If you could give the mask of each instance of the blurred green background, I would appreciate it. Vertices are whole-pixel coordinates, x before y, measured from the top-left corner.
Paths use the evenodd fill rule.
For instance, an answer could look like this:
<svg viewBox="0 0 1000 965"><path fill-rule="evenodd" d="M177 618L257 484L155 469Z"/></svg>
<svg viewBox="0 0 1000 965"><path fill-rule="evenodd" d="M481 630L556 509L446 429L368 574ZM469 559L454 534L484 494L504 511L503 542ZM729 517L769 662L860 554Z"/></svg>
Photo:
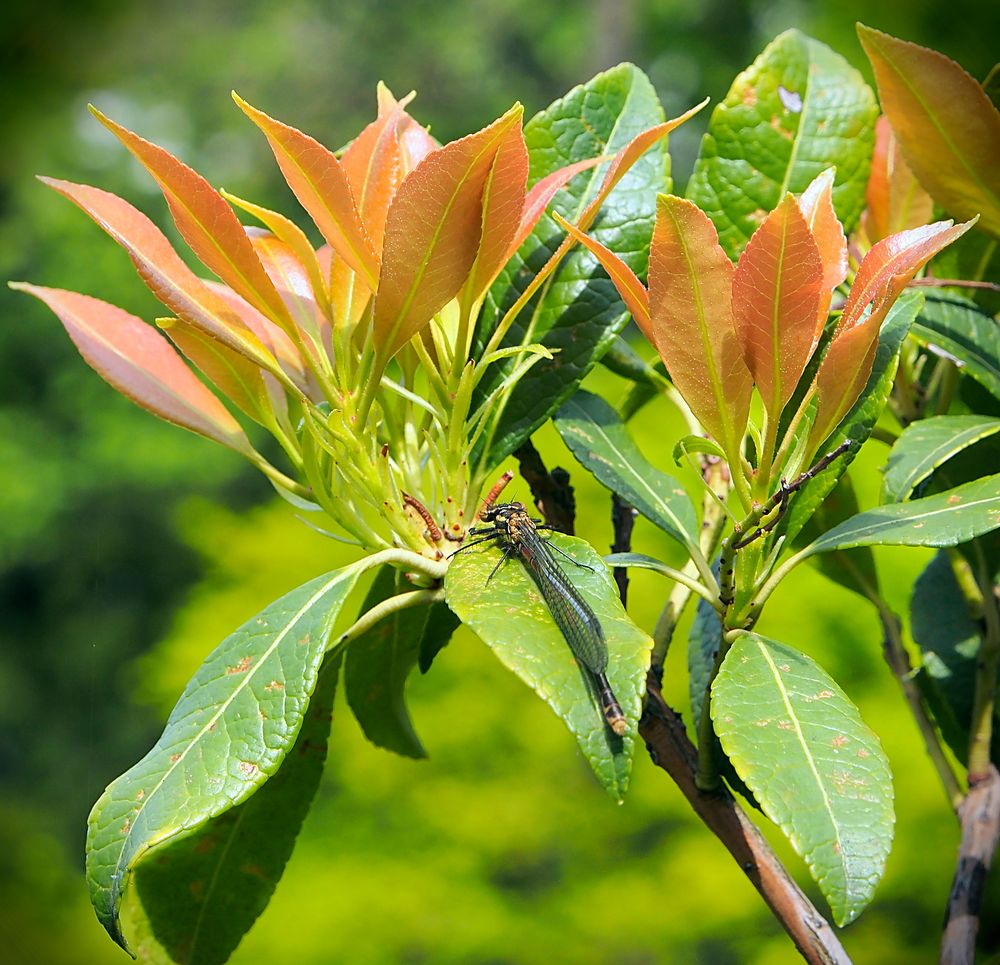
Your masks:
<svg viewBox="0 0 1000 965"><path fill-rule="evenodd" d="M121 0L5 4L0 103L7 133L0 157L0 275L97 294L150 319L158 312L125 255L77 210L32 180L35 172L92 183L126 196L166 228L169 218L152 183L84 110L87 102L177 153L220 186L299 217L263 141L228 99L230 89L335 148L373 116L375 81L420 95L411 110L444 141L481 127L519 98L530 114L599 70L627 58L649 72L671 116L708 94L715 101L774 34L795 25L867 69L853 30L855 19L945 51L981 79L994 62L1000 11L976 0L720 2L716 0L492 0L324 3L312 0L148 4ZM145 415L91 374L46 309L2 288L0 300L0 961L49 965L124 962L90 912L81 873L85 815L105 784L148 750L188 676L224 635L280 593L350 558L343 548L307 531L238 458ZM413 715L431 759L415 763L372 748L339 704L327 777L272 905L232 959L240 963L542 963L780 963L798 959L737 868L688 811L670 782L639 754L630 798L618 809L597 787L561 723L464 631L410 690ZM810 651L849 692L886 745L897 778L897 842L875 904L842 938L858 963L933 961L957 843L957 828L880 655L878 621L858 599L804 570L774 600L761 631ZM602 549L610 540L607 495L579 471L549 428L537 440L545 459L575 471L580 533ZM927 558L911 551L878 556L895 609L905 612L907 588ZM688 124L671 139L675 176L683 187L708 114ZM649 627L667 585L641 573L633 581L630 611ZM636 435L649 457L667 467L663 412L649 410L637 422ZM677 646L668 666L667 697L688 715L683 653ZM989 888L984 945L998 947L1000 887ZM635 547L662 556L672 551L640 520ZM599 372L587 387L616 396L621 384ZM874 476L881 451L862 457Z"/></svg>

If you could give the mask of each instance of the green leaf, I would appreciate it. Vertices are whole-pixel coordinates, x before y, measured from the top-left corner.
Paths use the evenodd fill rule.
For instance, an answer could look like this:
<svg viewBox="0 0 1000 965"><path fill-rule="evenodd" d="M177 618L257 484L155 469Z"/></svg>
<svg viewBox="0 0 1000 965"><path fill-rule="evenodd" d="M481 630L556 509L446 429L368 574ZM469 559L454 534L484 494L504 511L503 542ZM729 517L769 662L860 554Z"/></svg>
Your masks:
<svg viewBox="0 0 1000 965"><path fill-rule="evenodd" d="M979 441L1000 431L1000 420L976 415L936 416L915 422L904 430L890 452L882 483L882 502L899 502L908 498L917 486L954 455Z"/></svg>
<svg viewBox="0 0 1000 965"><path fill-rule="evenodd" d="M493 651L498 658L546 701L572 732L599 781L616 800L622 800L628 784L652 643L651 638L631 621L623 609L611 573L595 551L584 540L553 533L551 543L582 566L564 560L559 563L599 619L606 638L609 656L607 676L628 720L628 730L622 738L611 733L584 671L578 664L528 573L515 558L508 561L489 579L501 556L499 549L488 544L471 548L453 558L445 577L447 604Z"/></svg>
<svg viewBox="0 0 1000 965"><path fill-rule="evenodd" d="M871 545L896 545L941 547L957 545L1000 527L1000 474L994 474L925 498L880 507L857 515L830 530L803 550L800 555L801 560L822 552Z"/></svg>
<svg viewBox="0 0 1000 965"><path fill-rule="evenodd" d="M550 361L541 361L521 380L508 401L488 452L479 454L490 468L515 449L564 402L612 343L629 318L613 284L589 252L577 247L565 259L540 294L522 311L504 340L504 346L540 343L559 354ZM524 134L529 151L531 184L569 164L604 154L614 154L641 132L664 121L664 114L654 89L642 71L630 64L622 64L573 89L525 124ZM606 200L590 234L620 254L636 274L645 275L654 218L656 192L669 189L669 161L665 138L636 162ZM564 233L547 213L494 282L478 321L476 358L499 320L562 241ZM576 177L554 200L551 208L572 222L600 188L607 163ZM516 361L491 367L477 389L473 409L507 379Z"/></svg>
<svg viewBox="0 0 1000 965"><path fill-rule="evenodd" d="M910 604L911 633L922 654L922 673L928 678L923 689L929 698L942 733L959 760L967 760L969 731L971 726L977 661L982 642L981 625L973 618L955 577L953 568L946 553L939 551L914 583ZM994 707L993 758L997 760L1000 749L1000 709Z"/></svg>
<svg viewBox="0 0 1000 965"><path fill-rule="evenodd" d="M722 628L718 613L706 599L699 598L688 638L688 655L689 693L692 715L692 727L697 728L707 692L715 659L721 645ZM718 574L717 564L713 571Z"/></svg>
<svg viewBox="0 0 1000 965"><path fill-rule="evenodd" d="M291 854L298 833L318 787L326 757L340 657L326 658L294 745L272 777L244 803L226 811L183 837L175 838L158 847L155 861L140 861L135 868L136 891L157 941L170 952L173 961L214 965L225 962L267 904Z"/></svg>
<svg viewBox="0 0 1000 965"><path fill-rule="evenodd" d="M286 594L229 636L209 655L188 684L168 720L164 733L146 756L107 788L92 810L88 823L87 874L91 897L98 918L118 945L128 948L117 918L123 894L137 862L156 856L163 845L191 833L246 800L274 774L297 737L317 679L331 625L365 565L364 561L319 577Z"/></svg>
<svg viewBox="0 0 1000 965"><path fill-rule="evenodd" d="M873 554L869 547L858 547L853 549L820 554L815 560L815 565L827 578L868 599L879 592L879 582ZM799 543L804 546L842 522L857 515L860 511L856 493L850 477L845 473L830 494L807 521L798 536Z"/></svg>
<svg viewBox="0 0 1000 965"><path fill-rule="evenodd" d="M779 35L735 81L723 102L715 108L687 189L687 198L698 204L715 222L722 246L734 261L768 212L774 209L786 192L801 193L824 168L836 167L833 201L839 218L849 231L862 210L874 138L874 124L878 111L873 93L856 70L826 46L793 29Z"/></svg>
<svg viewBox="0 0 1000 965"><path fill-rule="evenodd" d="M913 327L913 335L930 350L945 354L953 359L963 372L978 382L994 396L1000 400L1000 329L993 318L977 309L971 301L953 296L928 295L925 305Z"/></svg>
<svg viewBox="0 0 1000 965"><path fill-rule="evenodd" d="M435 603L430 608L425 629L420 645L418 666L422 674L426 674L440 651L447 645L451 637L461 624L460 620L445 603Z"/></svg>
<svg viewBox="0 0 1000 965"><path fill-rule="evenodd" d="M711 455L721 459L725 459L725 454L721 447L713 440L702 436L688 435L679 440L674 447L672 455L675 465L680 465L683 456L699 453Z"/></svg>
<svg viewBox="0 0 1000 965"><path fill-rule="evenodd" d="M373 744L411 758L424 758L426 753L414 729L405 702L405 689L408 677L417 664L419 649L428 618L428 606L406 608L389 615L352 641L348 647L345 666L345 689L348 702L364 733ZM400 591L397 581L398 570L384 565L378 572L359 612L359 616Z"/></svg>
<svg viewBox="0 0 1000 965"><path fill-rule="evenodd" d="M872 897L884 870L891 842L894 822L891 772L878 738L863 722L856 707L826 672L803 653L751 632L739 637L725 658L712 689L712 717L722 748L769 818L778 825L804 860L830 905L837 924L842 926L854 920Z"/></svg>
<svg viewBox="0 0 1000 965"><path fill-rule="evenodd" d="M922 304L921 292L906 292L896 301L882 325L872 371L865 387L858 399L837 428L822 447L821 454L832 451L844 441L852 440L852 447L826 471L806 483L792 499L788 510L777 531L792 540L834 488L839 479L870 435L882 412L891 391L897 368L900 348Z"/></svg>
<svg viewBox="0 0 1000 965"><path fill-rule="evenodd" d="M563 440L580 463L608 488L625 499L650 521L683 544L697 545L697 521L692 503L680 483L651 465L641 453L615 410L602 399L585 391L579 391L558 409L554 422Z"/></svg>

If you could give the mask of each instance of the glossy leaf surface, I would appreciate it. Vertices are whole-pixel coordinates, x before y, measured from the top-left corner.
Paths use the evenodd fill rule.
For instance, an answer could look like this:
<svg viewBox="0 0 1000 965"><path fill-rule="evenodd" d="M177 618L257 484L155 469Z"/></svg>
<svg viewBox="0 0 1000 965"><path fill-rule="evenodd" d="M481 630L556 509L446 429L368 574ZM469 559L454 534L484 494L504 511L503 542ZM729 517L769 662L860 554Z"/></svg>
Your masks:
<svg viewBox="0 0 1000 965"><path fill-rule="evenodd" d="M326 756L340 659L324 661L297 738L275 774L244 803L222 813L190 834L157 847L156 860L138 862L135 871L135 885L146 916L159 943L170 952L173 961L217 965L226 961L267 904L292 852L296 838L319 785Z"/></svg>
<svg viewBox="0 0 1000 965"><path fill-rule="evenodd" d="M793 29L779 35L735 81L723 102L714 110L685 196L699 205L717 225L721 245L733 261L769 211L774 209L786 192L801 193L824 168L836 167L833 201L841 221L850 229L862 209L873 140L872 130L877 111L873 93L856 70L826 46Z"/></svg>
<svg viewBox="0 0 1000 965"><path fill-rule="evenodd" d="M117 917L123 893L137 863L155 855L160 846L185 836L249 798L276 772L300 731L318 675L332 622L364 567L363 562L319 577L282 597L225 639L205 660L178 701L156 746L139 762L110 785L95 805L88 822L87 877L97 916L114 940L126 948Z"/></svg>
<svg viewBox="0 0 1000 965"><path fill-rule="evenodd" d="M163 336L139 318L96 298L63 290L18 284L16 288L40 299L55 312L84 359L108 383L132 401L163 419L204 436L245 455L252 454L253 450L241 427L217 398L197 378Z"/></svg>
<svg viewBox="0 0 1000 965"><path fill-rule="evenodd" d="M551 543L585 566L577 566L557 555L560 565L600 620L607 642L609 657L607 676L628 720L628 733L619 738L610 731L583 669L579 666L531 578L517 559L508 560L487 585L487 579L501 557L500 549L487 544L471 548L455 556L444 579L448 605L493 651L496 656L548 703L574 735L599 781L616 800L622 800L628 784L636 740L636 731L652 640L627 617L620 603L617 588L607 567L587 542L555 533Z"/></svg>
<svg viewBox="0 0 1000 965"><path fill-rule="evenodd" d="M555 276L518 316L503 342L503 347L540 343L557 353L552 361L541 361L521 380L508 401L489 448L487 461L491 467L515 449L565 401L625 324L628 317L614 287L590 253L577 249L567 254ZM663 112L651 83L639 69L626 63L601 74L556 101L525 124L532 185L568 165L619 152L640 134L663 121ZM623 253L630 270L643 277L654 216L654 192L668 188L668 161L662 139L630 168L604 202L590 233L599 241ZM565 239L562 230L546 213L492 285L477 327L476 346L482 350L501 316L516 300ZM552 201L553 210L575 224L602 188L607 163L576 176ZM477 389L474 407L506 380L517 361L512 360L492 367Z"/></svg>
<svg viewBox="0 0 1000 965"><path fill-rule="evenodd" d="M1000 420L976 415L931 417L914 422L904 430L890 451L883 478L882 502L899 502L908 498L916 487L940 466L957 453L983 439L1000 431Z"/></svg>
<svg viewBox="0 0 1000 965"><path fill-rule="evenodd" d="M835 922L841 926L853 921L870 900L883 873L891 842L894 822L892 781L888 761L876 736L863 722L857 709L832 678L807 655L777 642L752 633L739 636L729 652L712 687L712 717L722 748L767 815L785 834L804 860L831 907Z"/></svg>
<svg viewBox="0 0 1000 965"><path fill-rule="evenodd" d="M649 520L683 544L697 544L697 523L692 503L681 484L649 463L635 444L617 413L601 398L581 390L574 394L558 411L554 419L557 430L578 461L605 486L625 499Z"/></svg>
<svg viewBox="0 0 1000 965"><path fill-rule="evenodd" d="M858 35L874 70L883 110L891 123L905 159L923 186L942 207L957 218L966 219L979 215L981 228L1000 238L1000 166L995 162L1000 155L1000 113L977 81L951 59L942 54L859 24Z"/></svg>

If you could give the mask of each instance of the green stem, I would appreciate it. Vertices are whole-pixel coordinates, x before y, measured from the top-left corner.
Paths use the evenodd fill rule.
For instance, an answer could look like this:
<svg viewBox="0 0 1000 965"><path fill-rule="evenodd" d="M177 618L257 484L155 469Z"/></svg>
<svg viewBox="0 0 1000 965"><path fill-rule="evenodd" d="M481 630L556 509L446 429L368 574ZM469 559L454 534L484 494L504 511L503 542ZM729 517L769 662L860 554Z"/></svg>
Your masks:
<svg viewBox="0 0 1000 965"><path fill-rule="evenodd" d="M394 596L380 602L365 613L350 627L337 637L335 641L327 646L328 651L342 649L351 641L364 633L387 616L415 606L429 605L444 599L444 590L439 588L416 590Z"/></svg>

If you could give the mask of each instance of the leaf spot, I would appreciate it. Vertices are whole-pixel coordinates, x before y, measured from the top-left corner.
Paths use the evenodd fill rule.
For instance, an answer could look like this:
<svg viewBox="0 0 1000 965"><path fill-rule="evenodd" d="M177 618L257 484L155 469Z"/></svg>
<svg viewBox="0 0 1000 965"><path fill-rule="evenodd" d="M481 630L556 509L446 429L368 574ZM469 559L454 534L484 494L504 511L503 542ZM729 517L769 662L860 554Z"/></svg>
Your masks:
<svg viewBox="0 0 1000 965"><path fill-rule="evenodd" d="M239 764L239 768L243 775L249 778L253 778L259 773L260 769L256 763L248 761L241 761Z"/></svg>
<svg viewBox="0 0 1000 965"><path fill-rule="evenodd" d="M131 820L126 820L120 829L120 834L127 834L131 827Z"/></svg>
<svg viewBox="0 0 1000 965"><path fill-rule="evenodd" d="M787 720L783 720L778 723L779 729L787 731L794 731L795 727L793 723Z"/></svg>
<svg viewBox="0 0 1000 965"><path fill-rule="evenodd" d="M267 873L258 865L254 864L246 864L241 866L240 870L245 874L255 877L263 881L268 881Z"/></svg>
<svg viewBox="0 0 1000 965"><path fill-rule="evenodd" d="M790 672L791 666L787 663L779 665L779 669L784 673Z"/></svg>
<svg viewBox="0 0 1000 965"><path fill-rule="evenodd" d="M146 793L144 789L140 789L136 796L136 800L140 801L144 799Z"/></svg>
<svg viewBox="0 0 1000 965"><path fill-rule="evenodd" d="M831 745L834 749L838 749L848 743L848 739L843 735L839 735L831 741Z"/></svg>
<svg viewBox="0 0 1000 965"><path fill-rule="evenodd" d="M779 117L773 116L770 122L770 126L774 131L787 140L792 140L793 136L791 132L784 128Z"/></svg>
<svg viewBox="0 0 1000 965"><path fill-rule="evenodd" d="M305 633L298 641L298 645L301 646L308 645L310 642L312 637L311 633Z"/></svg>
<svg viewBox="0 0 1000 965"><path fill-rule="evenodd" d="M869 757L870 754L865 747L859 747L857 751L857 757L863 759Z"/></svg>
<svg viewBox="0 0 1000 965"><path fill-rule="evenodd" d="M179 754L174 754L170 756L170 762L175 763L180 760L182 755L178 753Z"/></svg>
<svg viewBox="0 0 1000 965"><path fill-rule="evenodd" d="M279 691L284 689L284 685L281 681L273 680L264 687L265 691Z"/></svg>
<svg viewBox="0 0 1000 965"><path fill-rule="evenodd" d="M253 662L252 658L248 655L241 659L235 666L229 667L225 670L227 675L231 675L243 673L247 671L251 667Z"/></svg>
<svg viewBox="0 0 1000 965"><path fill-rule="evenodd" d="M742 93L741 98L743 104L748 107L752 107L756 105L757 101L757 94L755 89L751 87L745 87Z"/></svg>

